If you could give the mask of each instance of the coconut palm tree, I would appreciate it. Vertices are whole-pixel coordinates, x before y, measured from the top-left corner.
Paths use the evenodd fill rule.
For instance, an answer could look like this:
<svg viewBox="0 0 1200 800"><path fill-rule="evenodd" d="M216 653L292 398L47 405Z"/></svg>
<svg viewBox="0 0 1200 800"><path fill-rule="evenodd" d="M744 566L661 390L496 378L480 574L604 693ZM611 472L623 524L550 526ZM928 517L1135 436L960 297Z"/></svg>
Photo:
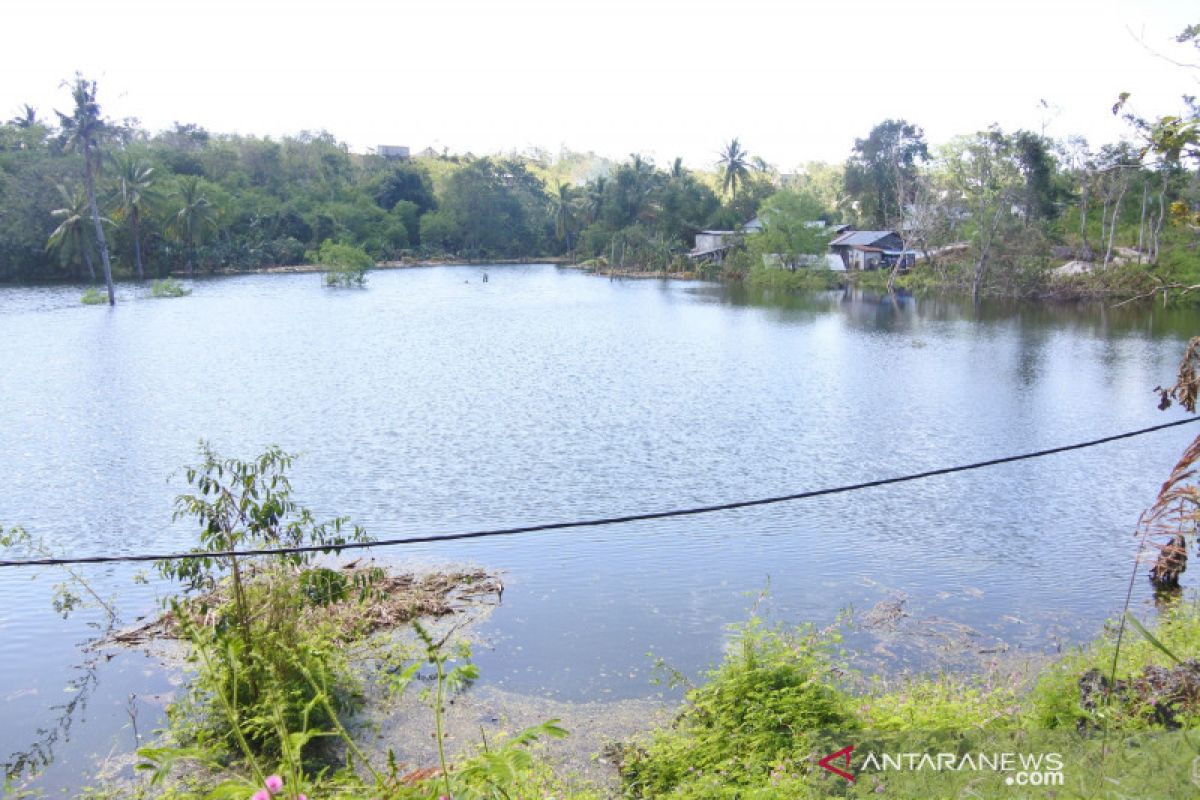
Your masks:
<svg viewBox="0 0 1200 800"><path fill-rule="evenodd" d="M723 189L732 198L736 197L738 188L743 185L749 177L749 155L735 136L728 144L720 154L718 163L723 179Z"/></svg>
<svg viewBox="0 0 1200 800"><path fill-rule="evenodd" d="M36 110L31 106L27 104L23 104L21 111L18 115L9 120L9 124L21 129L28 129L39 123Z"/></svg>
<svg viewBox="0 0 1200 800"><path fill-rule="evenodd" d="M190 277L194 271L194 256L196 244L206 229L215 229L217 210L203 193L198 176L186 176L182 180L176 193L176 203L177 209L170 222L170 226L175 235L187 247L187 272Z"/></svg>
<svg viewBox="0 0 1200 800"><path fill-rule="evenodd" d="M96 99L96 82L86 80L77 72L70 85L75 106L70 115L55 111L60 121L61 137L64 149L80 153L83 157L84 184L96 239L99 248L110 306L115 304L115 294L112 279L112 271L107 243L96 199L95 183L100 164L100 143L108 128Z"/></svg>
<svg viewBox="0 0 1200 800"><path fill-rule="evenodd" d="M572 231L576 224L575 216L577 203L574 187L569 184L559 183L556 188L556 192L551 198L553 215L555 223L555 236L560 241L565 241L568 251L572 250Z"/></svg>
<svg viewBox="0 0 1200 800"><path fill-rule="evenodd" d="M583 203L585 215L589 224L594 223L599 217L602 212L607 184L607 178L602 176L596 178L589 186Z"/></svg>
<svg viewBox="0 0 1200 800"><path fill-rule="evenodd" d="M46 250L57 250L62 264L69 264L79 259L86 268L89 277L94 282L96 277L92 259L87 227L89 223L90 210L86 193L81 189L70 190L62 184L55 185L62 198L63 206L52 211L51 215L61 221L47 240Z"/></svg>
<svg viewBox="0 0 1200 800"><path fill-rule="evenodd" d="M145 209L154 200L154 189L153 168L145 162L126 153L113 158L117 180L117 197L121 211L130 221L134 250L136 274L139 281L144 279L144 275L141 248L140 224Z"/></svg>

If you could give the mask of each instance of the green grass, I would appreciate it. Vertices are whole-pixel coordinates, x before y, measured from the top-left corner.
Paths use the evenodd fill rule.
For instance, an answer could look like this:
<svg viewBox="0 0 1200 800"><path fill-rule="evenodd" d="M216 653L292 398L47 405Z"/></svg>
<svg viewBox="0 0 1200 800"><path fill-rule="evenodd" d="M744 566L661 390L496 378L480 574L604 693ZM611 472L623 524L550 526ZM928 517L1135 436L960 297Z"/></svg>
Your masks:
<svg viewBox="0 0 1200 800"><path fill-rule="evenodd" d="M632 797L719 798L897 797L902 798L1014 797L1153 798L1191 797L1200 787L1191 783L1192 762L1200 753L1200 736L1189 736L1200 724L1193 707L1180 714L1183 730L1169 731L1154 722L1150 709L1134 700L1118 699L1089 713L1080 704L1079 677L1092 668L1109 673L1116 644L1113 631L1045 668L1032 685L952 675L913 677L892 685L877 681L861 689L830 634L765 627L755 620L741 631L723 664L711 672L705 685L691 691L674 725L643 738L623 768L624 789ZM1062 785L1054 788L1010 786L1004 781L1020 772L964 769L878 770L866 761L869 753L966 754L1055 754L1062 760ZM1194 603L1165 612L1153 633L1164 648L1182 659L1200 651L1200 616ZM1172 658L1131 627L1126 633L1117 670L1118 680L1136 678L1147 665L1173 666ZM855 746L852 763L858 779L852 783L817 766L815 761L848 745Z"/></svg>

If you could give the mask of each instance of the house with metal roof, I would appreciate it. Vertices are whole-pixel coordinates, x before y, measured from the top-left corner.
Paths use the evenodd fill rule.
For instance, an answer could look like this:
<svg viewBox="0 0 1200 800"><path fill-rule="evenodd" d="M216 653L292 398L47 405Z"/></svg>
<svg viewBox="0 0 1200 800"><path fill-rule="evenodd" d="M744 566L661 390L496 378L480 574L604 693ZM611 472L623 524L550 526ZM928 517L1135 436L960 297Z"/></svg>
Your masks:
<svg viewBox="0 0 1200 800"><path fill-rule="evenodd" d="M893 266L897 260L902 261L902 266L910 266L915 263L916 251L905 249L903 239L895 231L849 231L838 236L830 242L831 253L838 255L847 269L870 270Z"/></svg>

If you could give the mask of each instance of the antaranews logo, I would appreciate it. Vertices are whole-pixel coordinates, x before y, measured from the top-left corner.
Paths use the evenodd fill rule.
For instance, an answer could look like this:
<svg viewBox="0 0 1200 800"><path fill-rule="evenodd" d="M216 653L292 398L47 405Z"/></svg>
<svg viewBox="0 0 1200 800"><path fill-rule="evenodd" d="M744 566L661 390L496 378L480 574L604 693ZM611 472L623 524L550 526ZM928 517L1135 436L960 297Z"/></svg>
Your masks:
<svg viewBox="0 0 1200 800"><path fill-rule="evenodd" d="M1013 752L935 753L923 752L867 752L856 770L851 761L856 746L849 745L827 755L818 762L820 767L851 782L863 773L885 773L889 771L950 771L993 772L1004 775L1005 785L1025 787L1064 786L1062 754L1055 752L1035 753Z"/></svg>

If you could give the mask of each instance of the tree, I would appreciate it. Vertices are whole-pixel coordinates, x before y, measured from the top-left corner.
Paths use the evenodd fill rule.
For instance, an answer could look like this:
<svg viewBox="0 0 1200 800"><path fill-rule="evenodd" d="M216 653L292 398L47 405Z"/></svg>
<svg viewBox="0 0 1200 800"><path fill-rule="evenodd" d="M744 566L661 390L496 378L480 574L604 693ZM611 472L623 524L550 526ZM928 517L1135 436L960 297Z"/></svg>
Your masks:
<svg viewBox="0 0 1200 800"><path fill-rule="evenodd" d="M994 127L968 137L960 137L946 146L943 157L948 169L951 190L963 200L971 216L969 235L973 252L972 295L977 300L983 286L996 249L1003 235L1003 226L1012 220L1012 208L1019 199L1023 183L1011 139L998 128Z"/></svg>
<svg viewBox="0 0 1200 800"><path fill-rule="evenodd" d="M185 176L180 183L176 195L177 208L171 220L170 225L176 236L187 247L187 272L190 277L194 271L194 261L196 244L206 229L216 228L216 209L203 193L199 178L195 176Z"/></svg>
<svg viewBox="0 0 1200 800"><path fill-rule="evenodd" d="M143 214L153 195L154 183L152 166L126 153L114 158L117 182L117 198L122 214L129 219L134 248L136 274L139 281L144 279L144 275L141 246L141 234L140 225Z"/></svg>
<svg viewBox="0 0 1200 800"><path fill-rule="evenodd" d="M740 144L738 138L734 137L725 147L720 154L718 165L722 178L722 189L731 199L736 198L738 189L748 180L750 172L749 163L749 154Z"/></svg>
<svg viewBox="0 0 1200 800"><path fill-rule="evenodd" d="M1024 179L1025 184L1020 203L1025 225L1055 219L1058 215L1059 188L1054 182L1057 166L1050 149L1050 142L1042 136L1026 131L1018 131L1013 137L1016 159Z"/></svg>
<svg viewBox="0 0 1200 800"><path fill-rule="evenodd" d="M63 206L51 212L52 216L61 221L47 240L46 249L57 250L62 263L67 264L78 257L86 268L89 277L93 282L96 276L91 256L91 250L87 232L90 210L86 194L82 189L70 190L59 183L56 187L62 198Z"/></svg>
<svg viewBox="0 0 1200 800"><path fill-rule="evenodd" d="M569 184L559 183L551 198L552 214L554 221L556 239L565 243L568 250L573 250L572 236L577 223L575 215L578 203L575 192L574 187Z"/></svg>
<svg viewBox="0 0 1200 800"><path fill-rule="evenodd" d="M21 129L28 129L33 127L39 123L36 110L31 106L27 104L23 104L21 112L7 123Z"/></svg>
<svg viewBox="0 0 1200 800"><path fill-rule="evenodd" d="M100 143L108 127L101 115L100 107L96 100L97 87L95 81L87 81L78 72L70 85L75 106L71 114L67 115L56 111L59 118L64 149L81 153L83 160L84 183L97 243L99 247L110 306L115 306L115 295L112 278L112 271L107 243L96 199L95 182L100 163Z"/></svg>
<svg viewBox="0 0 1200 800"><path fill-rule="evenodd" d="M899 222L903 217L905 205L911 202L911 194L918 172L918 163L929 160L929 153L922 129L903 120L889 119L875 126L866 139L857 139L845 169L845 185L848 192L857 200L861 214L879 229L885 229L890 222Z"/></svg>
<svg viewBox="0 0 1200 800"><path fill-rule="evenodd" d="M751 252L772 261L778 260L782 266L793 271L799 266L816 261L827 250L831 235L824 223L827 211L812 193L786 189L777 193L764 202L759 211L763 230L748 237L747 245Z"/></svg>

